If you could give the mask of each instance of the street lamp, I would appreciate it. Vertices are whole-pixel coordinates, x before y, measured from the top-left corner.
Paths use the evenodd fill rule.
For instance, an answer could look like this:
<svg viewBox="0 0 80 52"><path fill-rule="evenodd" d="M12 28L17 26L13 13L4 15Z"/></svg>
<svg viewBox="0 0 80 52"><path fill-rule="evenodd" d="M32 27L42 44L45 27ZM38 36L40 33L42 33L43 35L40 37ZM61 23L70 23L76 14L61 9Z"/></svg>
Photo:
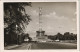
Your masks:
<svg viewBox="0 0 80 52"><path fill-rule="evenodd" d="M17 31L18 25L16 25L16 29L17 41L17 45L18 43L18 33L17 35L18 32Z"/></svg>

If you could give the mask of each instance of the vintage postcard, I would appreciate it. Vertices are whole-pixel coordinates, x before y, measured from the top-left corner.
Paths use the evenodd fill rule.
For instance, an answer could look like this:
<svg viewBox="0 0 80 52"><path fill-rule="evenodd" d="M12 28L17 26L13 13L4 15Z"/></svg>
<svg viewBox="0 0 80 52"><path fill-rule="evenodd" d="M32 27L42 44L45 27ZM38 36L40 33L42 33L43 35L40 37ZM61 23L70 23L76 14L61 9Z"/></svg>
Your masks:
<svg viewBox="0 0 80 52"><path fill-rule="evenodd" d="M1 2L3 7L2 10L3 10L2 12L3 14L2 15L4 16L0 17L4 20L2 21L3 23L3 33L2 35L1 33L3 42L2 45L3 47L2 48L3 50L8 52L9 51L14 51L12 50L21 52L24 51L32 51L36 50L41 51L39 50L43 51L46 50L51 51L55 51L55 52L60 50L60 51L64 52L65 50L70 51L76 52L79 48L78 41L79 39L78 38L79 34L78 27L79 29L78 24L79 18L78 14L77 10L78 12L78 6L77 8L78 2L76 1L63 1L59 2L61 1L53 2L49 1L48 3L48 1L44 2L46 1L41 2L37 1L38 2L34 1L35 2L29 1L16 1L18 2L14 1L3 1Z"/></svg>

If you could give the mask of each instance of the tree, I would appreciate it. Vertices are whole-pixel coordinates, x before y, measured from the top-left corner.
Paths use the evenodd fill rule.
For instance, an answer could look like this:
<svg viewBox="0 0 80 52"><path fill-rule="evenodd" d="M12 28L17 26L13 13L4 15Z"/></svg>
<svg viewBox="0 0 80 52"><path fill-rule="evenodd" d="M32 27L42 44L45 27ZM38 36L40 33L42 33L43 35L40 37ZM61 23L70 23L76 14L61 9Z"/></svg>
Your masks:
<svg viewBox="0 0 80 52"><path fill-rule="evenodd" d="M50 35L46 35L48 36L48 39L55 40L56 39L55 36Z"/></svg>
<svg viewBox="0 0 80 52"><path fill-rule="evenodd" d="M64 35L64 40L76 40L77 38L78 37L74 34L69 32L65 32Z"/></svg>
<svg viewBox="0 0 80 52"><path fill-rule="evenodd" d="M32 38L30 37L28 37L30 43L32 40Z"/></svg>
<svg viewBox="0 0 80 52"><path fill-rule="evenodd" d="M72 41L73 40L77 40L77 35L72 33L70 35L72 36L70 37Z"/></svg>
<svg viewBox="0 0 80 52"><path fill-rule="evenodd" d="M25 6L31 6L31 3L30 2L24 3L24 2L22 2L20 3L20 2L18 3L17 1L16 3L4 3L4 25L6 26L4 27L5 29L4 30L8 29L8 31L9 33L8 34L11 34L9 35L12 38L10 40L12 40L15 41L17 37L16 36L17 36L17 34L23 32L23 29L26 28L24 27L24 22L27 26L29 23L31 21L30 16L28 14L26 14L25 8L24 8ZM14 36L14 35L16 35ZM5 39L5 40L7 40ZM4 33L5 33L5 32ZM6 34L5 34L6 35ZM12 36L13 35L13 36ZM14 37L14 38L13 37ZM16 37L16 38L15 38Z"/></svg>
<svg viewBox="0 0 80 52"><path fill-rule="evenodd" d="M24 6L27 6L25 5L30 6L31 6L31 3L4 3L4 22L8 24L9 27L11 24L11 27L15 26L14 29L16 26L17 25L19 29L18 28L19 31L22 30L22 25L24 28L24 24L22 23L26 23L28 25L30 21L31 20L29 15L27 14L26 14Z"/></svg>
<svg viewBox="0 0 80 52"><path fill-rule="evenodd" d="M64 40L69 40L70 39L69 36L70 38L70 33L69 32L65 32L64 35Z"/></svg>
<svg viewBox="0 0 80 52"><path fill-rule="evenodd" d="M63 36L61 33L57 33L57 39L62 40Z"/></svg>

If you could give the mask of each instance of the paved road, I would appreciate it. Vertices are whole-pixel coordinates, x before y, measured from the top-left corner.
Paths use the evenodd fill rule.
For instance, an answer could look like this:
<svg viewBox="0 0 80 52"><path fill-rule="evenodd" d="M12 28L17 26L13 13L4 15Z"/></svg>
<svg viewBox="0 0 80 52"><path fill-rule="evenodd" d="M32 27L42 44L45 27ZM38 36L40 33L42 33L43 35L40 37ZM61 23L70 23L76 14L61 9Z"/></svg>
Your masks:
<svg viewBox="0 0 80 52"><path fill-rule="evenodd" d="M33 44L30 43L24 43L15 48L9 50L27 50L31 49L31 45Z"/></svg>
<svg viewBox="0 0 80 52"><path fill-rule="evenodd" d="M67 43L55 42L49 43L51 42L41 42L37 43L24 43L19 47L12 49L13 50L25 50L30 49L32 50L37 49L77 49L77 45L72 43Z"/></svg>
<svg viewBox="0 0 80 52"><path fill-rule="evenodd" d="M31 49L77 49L77 45L76 44L68 43L62 43L58 42L55 42L51 43L35 43L37 44L34 43L32 44Z"/></svg>

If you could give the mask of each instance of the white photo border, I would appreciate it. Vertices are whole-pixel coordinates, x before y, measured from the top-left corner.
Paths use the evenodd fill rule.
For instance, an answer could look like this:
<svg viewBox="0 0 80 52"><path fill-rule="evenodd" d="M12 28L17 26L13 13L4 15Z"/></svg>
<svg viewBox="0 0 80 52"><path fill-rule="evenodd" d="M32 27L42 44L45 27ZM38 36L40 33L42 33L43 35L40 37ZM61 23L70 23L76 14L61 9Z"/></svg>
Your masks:
<svg viewBox="0 0 80 52"><path fill-rule="evenodd" d="M13 0L15 1L11 0L2 0L4 1L1 0L0 3L0 51L3 52L24 52L22 51L27 52L50 52L48 51L53 52L76 52L80 51L80 49L79 44L80 46L79 41L80 40L79 37L80 37L79 32L79 21L80 23L79 18L79 7L80 9L79 5L80 1L76 0L33 0L35 1L31 0ZM77 49L60 49L46 50L4 50L4 17L3 13L4 15L3 8L3 3L6 2L76 2L77 7L76 5L77 17Z"/></svg>

